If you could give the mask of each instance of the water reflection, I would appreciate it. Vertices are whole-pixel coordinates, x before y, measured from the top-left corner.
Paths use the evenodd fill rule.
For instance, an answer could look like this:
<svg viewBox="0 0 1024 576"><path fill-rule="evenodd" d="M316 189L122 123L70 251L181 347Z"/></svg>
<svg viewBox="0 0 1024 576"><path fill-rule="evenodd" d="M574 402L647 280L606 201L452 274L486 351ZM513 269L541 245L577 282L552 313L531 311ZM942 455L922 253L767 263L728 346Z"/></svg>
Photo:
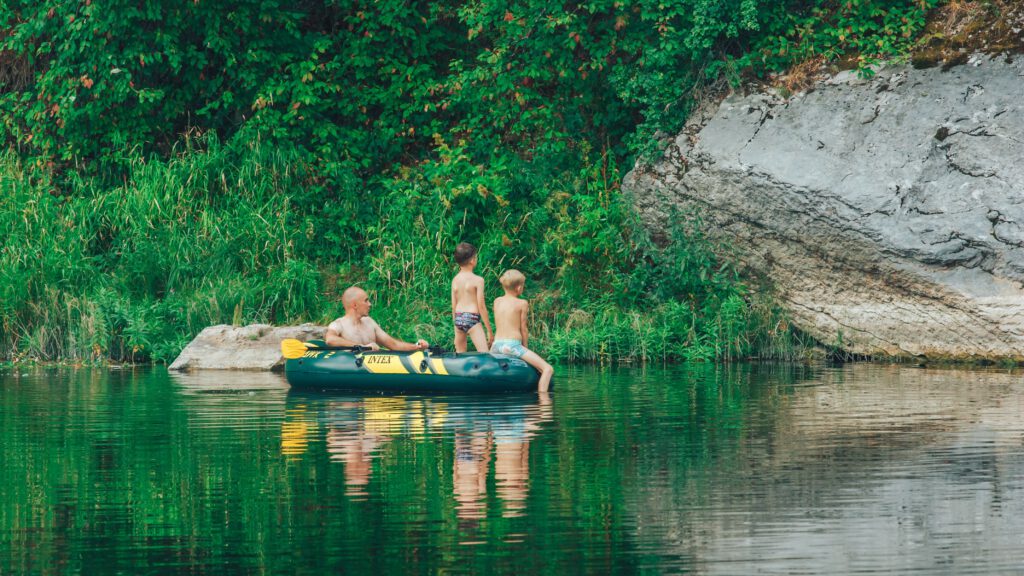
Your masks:
<svg viewBox="0 0 1024 576"><path fill-rule="evenodd" d="M281 453L289 458L301 458L320 444L316 440L322 435L324 448L330 460L343 466L346 495L356 501L367 499L375 467L383 466L381 457L397 438L404 443L431 440L450 446L451 476L451 494L456 517L463 520L480 520L488 515L489 494L496 496L493 511L504 518L521 517L529 489L529 466L530 442L543 423L552 419L552 399L548 393L494 397L466 396L415 397L395 396L341 396L290 392L281 433Z"/></svg>
<svg viewBox="0 0 1024 576"><path fill-rule="evenodd" d="M36 370L0 375L0 473L0 573L482 573L986 573L1024 573L1020 549L1024 515L1024 380L1008 371L928 370L904 366L858 365L839 367L691 365L664 369L568 369L551 397L534 395L504 397L311 395L292 393L277 375L223 374L170 375L160 371Z"/></svg>
<svg viewBox="0 0 1024 576"><path fill-rule="evenodd" d="M455 423L453 486L457 517L468 520L485 518L486 512L488 478L493 460L495 492L501 507L501 515L506 518L521 517L529 487L529 449L531 440L542 423L551 419L551 399L549 393L540 393L535 404L504 404L499 411L492 411L487 418L468 418L465 424Z"/></svg>
<svg viewBox="0 0 1024 576"><path fill-rule="evenodd" d="M183 405L189 416L189 427L194 430L208 429L261 430L270 423L280 420L289 386L282 375L268 372L205 371L193 373L170 372L165 375L173 383L178 394L186 400Z"/></svg>
<svg viewBox="0 0 1024 576"><path fill-rule="evenodd" d="M669 467L667 476L641 486L638 516L645 539L658 539L661 552L693 559L701 572L712 574L805 572L809 567L828 566L831 573L1024 573L1024 559L1017 552L1021 543L1019 519L1024 516L1024 384L1020 375L1001 371L938 369L863 364L821 371L786 389L787 394L753 399L740 426L754 432L737 437L731 450L718 443L718 459L696 468ZM680 492L679 485L697 485L695 492ZM678 446L675 457L685 461L684 447Z"/></svg>

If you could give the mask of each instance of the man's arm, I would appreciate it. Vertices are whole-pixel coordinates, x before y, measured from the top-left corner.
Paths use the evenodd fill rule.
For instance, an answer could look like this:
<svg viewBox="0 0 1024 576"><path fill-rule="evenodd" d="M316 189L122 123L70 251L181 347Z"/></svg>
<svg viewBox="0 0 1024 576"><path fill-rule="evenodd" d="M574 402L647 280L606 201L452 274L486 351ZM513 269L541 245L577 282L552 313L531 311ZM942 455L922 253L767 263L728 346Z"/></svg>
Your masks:
<svg viewBox="0 0 1024 576"><path fill-rule="evenodd" d="M389 335L380 328L378 324L374 327L376 343L390 350L399 351L414 351L428 348L429 344L423 339L418 340L415 344L405 342L397 339Z"/></svg>
<svg viewBox="0 0 1024 576"><path fill-rule="evenodd" d="M528 331L528 323L529 303L524 300L520 312L520 331L522 338L522 345L528 349L528 340L529 336Z"/></svg>

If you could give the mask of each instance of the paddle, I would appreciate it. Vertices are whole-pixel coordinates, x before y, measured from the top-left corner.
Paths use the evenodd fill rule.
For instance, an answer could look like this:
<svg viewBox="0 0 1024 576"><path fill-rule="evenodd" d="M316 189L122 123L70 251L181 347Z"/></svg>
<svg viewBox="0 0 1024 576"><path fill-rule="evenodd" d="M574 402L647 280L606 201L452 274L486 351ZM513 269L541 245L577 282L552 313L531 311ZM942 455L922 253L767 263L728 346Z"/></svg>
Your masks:
<svg viewBox="0 0 1024 576"><path fill-rule="evenodd" d="M282 355L287 359L295 359L303 357L307 351L313 350L320 351L342 350L358 352L371 350L369 347L357 346L320 346L295 339L284 339L281 343L281 347Z"/></svg>

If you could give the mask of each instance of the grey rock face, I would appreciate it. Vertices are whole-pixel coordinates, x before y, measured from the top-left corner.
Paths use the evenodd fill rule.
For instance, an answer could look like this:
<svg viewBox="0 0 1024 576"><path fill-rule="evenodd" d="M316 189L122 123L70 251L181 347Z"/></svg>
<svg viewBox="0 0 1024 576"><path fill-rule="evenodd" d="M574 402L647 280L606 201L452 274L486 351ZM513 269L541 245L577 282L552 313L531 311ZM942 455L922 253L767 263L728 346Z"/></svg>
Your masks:
<svg viewBox="0 0 1024 576"><path fill-rule="evenodd" d="M964 359L1024 358L1024 64L974 56L969 64L949 70L884 69L868 82L845 73L787 101L764 94L726 99L698 131L678 136L655 166L638 167L625 177L624 187L653 233L664 230L674 205L701 213L707 234L734 246L741 262L768 279L798 326L824 343L837 344L854 353L904 355Z"/></svg>
<svg viewBox="0 0 1024 576"><path fill-rule="evenodd" d="M167 369L174 371L187 371L201 369L242 370L277 370L282 368L284 360L281 354L280 345L281 341L287 338L294 338L299 340L322 339L326 331L326 327L309 324L286 327L276 327L264 324L254 324L243 327L236 327L229 325L217 325L206 328L188 345Z"/></svg>

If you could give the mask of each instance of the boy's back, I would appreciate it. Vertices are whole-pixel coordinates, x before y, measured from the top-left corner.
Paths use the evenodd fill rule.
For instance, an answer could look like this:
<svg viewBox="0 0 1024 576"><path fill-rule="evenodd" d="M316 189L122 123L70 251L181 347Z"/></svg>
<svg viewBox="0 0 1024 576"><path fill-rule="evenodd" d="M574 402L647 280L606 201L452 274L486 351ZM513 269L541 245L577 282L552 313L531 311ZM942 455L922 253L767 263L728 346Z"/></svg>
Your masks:
<svg viewBox="0 0 1024 576"><path fill-rule="evenodd" d="M523 341L524 339L522 330L523 320L528 308L528 302L515 296L504 295L495 299L493 305L495 328L495 340L509 339Z"/></svg>
<svg viewBox="0 0 1024 576"><path fill-rule="evenodd" d="M455 275L452 281L452 296L454 303L454 312L468 312L480 314L481 310L478 304L479 299L479 295L484 284L484 278L471 272L461 271Z"/></svg>

